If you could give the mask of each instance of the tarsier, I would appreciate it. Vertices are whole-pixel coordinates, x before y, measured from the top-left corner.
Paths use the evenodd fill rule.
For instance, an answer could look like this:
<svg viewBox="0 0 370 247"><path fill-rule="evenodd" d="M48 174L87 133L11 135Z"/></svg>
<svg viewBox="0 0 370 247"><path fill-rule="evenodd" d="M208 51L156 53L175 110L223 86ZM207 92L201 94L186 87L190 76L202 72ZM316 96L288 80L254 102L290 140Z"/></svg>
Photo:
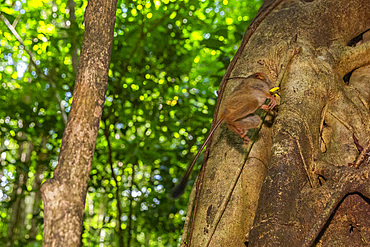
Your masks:
<svg viewBox="0 0 370 247"><path fill-rule="evenodd" d="M241 82L234 90L227 101L224 110L222 111L219 119L211 130L208 136L196 155L193 161L186 172L180 183L176 185L176 186L172 192L172 197L176 198L183 194L190 174L195 164L195 163L201 152L209 141L214 132L221 122L225 121L229 129L239 135L243 140L246 145L251 141L247 135L249 129L257 128L261 124L262 120L259 116L254 114L256 110L260 108L264 110L269 111L276 106L276 99L270 92L272 85L270 81L261 73L255 73L246 78L242 78ZM264 105L266 99L270 99L269 105Z"/></svg>

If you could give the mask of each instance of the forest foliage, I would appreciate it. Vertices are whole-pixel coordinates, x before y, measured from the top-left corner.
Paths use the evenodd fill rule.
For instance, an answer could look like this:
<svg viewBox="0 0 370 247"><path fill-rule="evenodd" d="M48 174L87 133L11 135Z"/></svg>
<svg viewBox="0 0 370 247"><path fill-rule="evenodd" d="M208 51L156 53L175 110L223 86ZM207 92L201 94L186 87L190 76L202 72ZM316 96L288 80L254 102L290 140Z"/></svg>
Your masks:
<svg viewBox="0 0 370 247"><path fill-rule="evenodd" d="M217 89L225 71L240 43L245 30L263 2L258 0L225 0L221 1L197 0L131 0L118 2L116 21L109 74L109 83L89 183L82 239L84 246L118 246L117 217L121 217L125 246L177 246L182 230L190 187L179 201L170 199L168 194L184 171L205 138L210 126L217 98ZM88 1L58 0L1 0L0 9L0 165L0 241L8 246L42 246L43 208L39 189L42 182L53 176L53 171L57 165L63 132L73 97L73 91L84 30L84 12ZM190 185L194 182L193 174Z"/></svg>

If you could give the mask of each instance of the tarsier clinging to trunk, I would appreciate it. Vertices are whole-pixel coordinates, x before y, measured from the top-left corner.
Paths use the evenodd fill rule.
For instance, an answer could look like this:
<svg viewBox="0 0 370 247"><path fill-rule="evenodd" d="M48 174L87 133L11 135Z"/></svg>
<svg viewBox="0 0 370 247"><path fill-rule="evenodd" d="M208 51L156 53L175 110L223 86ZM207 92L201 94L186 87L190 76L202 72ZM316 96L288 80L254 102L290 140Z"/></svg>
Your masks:
<svg viewBox="0 0 370 247"><path fill-rule="evenodd" d="M176 185L176 186L172 192L172 197L176 198L183 194L190 174L198 157L205 146L209 141L215 130L220 125L221 121L225 121L229 129L239 135L243 140L246 145L251 141L247 135L249 129L257 128L262 122L261 118L253 113L260 108L264 110L269 111L275 107L276 103L276 99L270 92L272 85L268 78L261 73L255 73L246 78L242 78L241 82L234 90L227 101L224 110L222 111L219 119L214 126L186 172L180 183ZM270 99L269 105L264 105L266 99Z"/></svg>

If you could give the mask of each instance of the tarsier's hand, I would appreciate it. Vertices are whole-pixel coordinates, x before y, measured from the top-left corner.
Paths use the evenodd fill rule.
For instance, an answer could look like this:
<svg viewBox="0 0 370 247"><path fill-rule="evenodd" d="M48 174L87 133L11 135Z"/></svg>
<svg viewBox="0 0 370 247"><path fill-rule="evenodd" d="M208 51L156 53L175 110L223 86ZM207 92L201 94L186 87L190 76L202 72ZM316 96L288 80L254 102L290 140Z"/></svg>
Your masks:
<svg viewBox="0 0 370 247"><path fill-rule="evenodd" d="M268 105L263 105L262 104L261 109L268 111L272 110L276 105L277 104L276 102L276 98L274 96L268 97L266 97L270 99L270 101Z"/></svg>

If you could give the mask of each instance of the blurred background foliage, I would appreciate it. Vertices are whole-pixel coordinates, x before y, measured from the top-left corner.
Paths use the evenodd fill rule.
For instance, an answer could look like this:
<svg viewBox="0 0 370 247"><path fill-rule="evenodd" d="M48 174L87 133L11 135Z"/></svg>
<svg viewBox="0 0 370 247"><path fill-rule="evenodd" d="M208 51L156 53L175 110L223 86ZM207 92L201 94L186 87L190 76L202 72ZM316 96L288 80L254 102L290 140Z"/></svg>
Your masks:
<svg viewBox="0 0 370 247"><path fill-rule="evenodd" d="M182 230L190 187L179 200L170 200L168 193L182 174L205 138L210 126L217 97L216 91L226 69L240 43L245 30L262 3L262 0L226 0L220 1L200 0L119 0L109 74L109 84L89 182L82 242L84 246L177 246ZM43 210L40 192L41 183L52 176L57 163L63 132L72 101L73 91L84 30L84 11L88 1L58 0L0 0L0 164L0 240L3 246L42 246Z"/></svg>

